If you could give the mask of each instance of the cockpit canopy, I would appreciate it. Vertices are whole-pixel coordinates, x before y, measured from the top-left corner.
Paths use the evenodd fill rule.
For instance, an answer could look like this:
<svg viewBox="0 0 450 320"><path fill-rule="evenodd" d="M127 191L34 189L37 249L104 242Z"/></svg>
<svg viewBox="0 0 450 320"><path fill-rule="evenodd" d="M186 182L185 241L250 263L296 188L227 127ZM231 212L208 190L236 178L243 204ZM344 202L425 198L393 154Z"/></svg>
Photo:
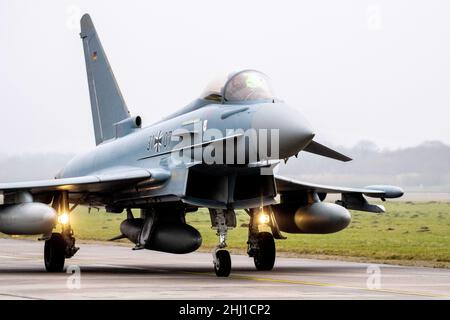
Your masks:
<svg viewBox="0 0 450 320"><path fill-rule="evenodd" d="M244 70L239 72L230 74L229 76L219 78L211 82L202 93L201 98L206 100L234 102L262 100L273 100L275 96L271 87L269 78L264 74L258 71L252 70Z"/></svg>

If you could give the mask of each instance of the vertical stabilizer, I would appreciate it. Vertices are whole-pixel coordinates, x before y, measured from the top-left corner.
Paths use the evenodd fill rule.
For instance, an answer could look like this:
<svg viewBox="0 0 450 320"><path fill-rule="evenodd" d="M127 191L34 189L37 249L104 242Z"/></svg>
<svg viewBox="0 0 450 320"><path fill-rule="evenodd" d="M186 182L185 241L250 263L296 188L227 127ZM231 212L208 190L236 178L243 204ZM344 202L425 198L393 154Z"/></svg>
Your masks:
<svg viewBox="0 0 450 320"><path fill-rule="evenodd" d="M115 137L115 133L114 124L125 119L130 117L128 109L120 91L113 73L94 26L89 14L85 14L81 19L81 31L80 35L83 42L91 105L96 143L97 145L105 141Z"/></svg>

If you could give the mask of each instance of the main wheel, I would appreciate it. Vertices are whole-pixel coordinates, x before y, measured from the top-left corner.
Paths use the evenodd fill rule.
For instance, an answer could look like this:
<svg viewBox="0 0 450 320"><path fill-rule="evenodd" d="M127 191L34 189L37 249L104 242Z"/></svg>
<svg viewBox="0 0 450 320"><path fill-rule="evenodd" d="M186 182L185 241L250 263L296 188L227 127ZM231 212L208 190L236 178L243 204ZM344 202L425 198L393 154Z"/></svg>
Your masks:
<svg viewBox="0 0 450 320"><path fill-rule="evenodd" d="M51 238L45 241L44 253L44 257L45 267L48 272L59 272L63 271L65 260L65 245L66 247L65 241L63 237L60 233L52 233Z"/></svg>
<svg viewBox="0 0 450 320"><path fill-rule="evenodd" d="M262 232L258 234L258 249L255 253L254 258L254 263L257 269L258 270L267 271L272 270L275 262L276 253L275 242L273 237L271 233L267 232Z"/></svg>
<svg viewBox="0 0 450 320"><path fill-rule="evenodd" d="M231 271L231 258L229 252L226 250L218 250L216 253L216 258L214 262L214 268L215 272L218 277L228 277Z"/></svg>

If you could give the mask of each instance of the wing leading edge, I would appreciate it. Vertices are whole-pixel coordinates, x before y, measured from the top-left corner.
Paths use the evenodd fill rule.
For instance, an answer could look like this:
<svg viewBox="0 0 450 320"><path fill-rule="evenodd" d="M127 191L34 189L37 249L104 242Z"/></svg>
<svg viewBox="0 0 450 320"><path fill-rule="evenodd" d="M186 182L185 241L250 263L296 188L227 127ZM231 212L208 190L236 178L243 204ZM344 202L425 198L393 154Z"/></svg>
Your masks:
<svg viewBox="0 0 450 320"><path fill-rule="evenodd" d="M96 192L108 190L116 187L148 180L167 180L170 174L154 170L134 167L132 168L118 168L96 173L90 175L75 177L55 179L20 182L4 183L0 183L0 192L11 192L25 190L34 193L61 190L67 190L73 192Z"/></svg>

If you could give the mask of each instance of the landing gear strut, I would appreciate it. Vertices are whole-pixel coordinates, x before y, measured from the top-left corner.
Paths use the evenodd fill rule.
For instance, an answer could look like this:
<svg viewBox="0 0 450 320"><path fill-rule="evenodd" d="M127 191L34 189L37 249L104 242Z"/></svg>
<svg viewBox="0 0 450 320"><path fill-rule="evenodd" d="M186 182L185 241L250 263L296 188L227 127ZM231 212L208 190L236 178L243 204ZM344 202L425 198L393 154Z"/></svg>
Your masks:
<svg viewBox="0 0 450 320"><path fill-rule="evenodd" d="M63 191L59 196L55 197L55 201L54 205L58 213L58 221L62 227L62 233L52 233L50 237L45 241L44 254L44 259L45 267L48 272L59 272L63 271L66 258L70 258L80 249L75 246L75 239L73 235L73 230L70 224L70 212L67 191Z"/></svg>
<svg viewBox="0 0 450 320"><path fill-rule="evenodd" d="M231 271L231 260L230 253L225 249L227 245L226 242L227 234L228 230L234 228L236 225L236 216L234 210L210 209L210 213L212 228L217 230L217 234L219 237L219 243L215 249L213 253L213 260L214 268L215 272L218 277L228 277Z"/></svg>

